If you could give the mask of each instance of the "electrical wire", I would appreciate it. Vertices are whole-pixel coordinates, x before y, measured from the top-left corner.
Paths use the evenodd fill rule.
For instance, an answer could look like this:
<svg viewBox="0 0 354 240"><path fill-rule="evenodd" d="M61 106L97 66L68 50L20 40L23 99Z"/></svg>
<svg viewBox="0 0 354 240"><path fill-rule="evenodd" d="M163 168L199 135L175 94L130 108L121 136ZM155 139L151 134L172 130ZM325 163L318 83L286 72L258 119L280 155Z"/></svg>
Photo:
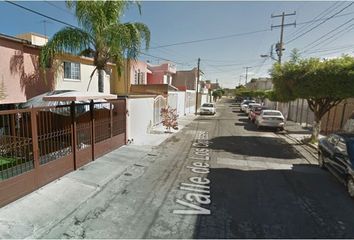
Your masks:
<svg viewBox="0 0 354 240"><path fill-rule="evenodd" d="M296 35L303 31L304 30L312 26L319 18L324 17L321 15L324 15L330 13L331 11L327 13L328 10L332 9L332 11L336 9L337 9L338 5L336 8L332 8L336 5L341 2L335 2L335 3L331 5L331 6L327 8L310 21L306 24L303 24L303 26L291 33L290 34L288 37L291 38Z"/></svg>
<svg viewBox="0 0 354 240"><path fill-rule="evenodd" d="M316 25L303 33L288 41L286 44L288 44L296 40L305 35L313 30L317 28L326 22L331 19L335 16L342 12L346 9L350 7L354 2L351 2L350 4L343 8L339 11L334 14L330 17Z"/></svg>
<svg viewBox="0 0 354 240"><path fill-rule="evenodd" d="M315 40L308 44L304 47L302 52L303 52L307 51L304 49L309 48L311 47L309 46L313 46L310 48L312 48L316 47L320 45L328 40L332 39L333 37L337 36L337 34L347 29L348 27L342 30L337 33L334 33L334 32L338 31L340 28L344 26L353 21L354 21L354 18L350 19L344 23L321 36ZM324 38L327 36L333 32L334 34L327 38ZM350 25L349 27L353 26L354 25ZM315 44L316 43L318 44Z"/></svg>

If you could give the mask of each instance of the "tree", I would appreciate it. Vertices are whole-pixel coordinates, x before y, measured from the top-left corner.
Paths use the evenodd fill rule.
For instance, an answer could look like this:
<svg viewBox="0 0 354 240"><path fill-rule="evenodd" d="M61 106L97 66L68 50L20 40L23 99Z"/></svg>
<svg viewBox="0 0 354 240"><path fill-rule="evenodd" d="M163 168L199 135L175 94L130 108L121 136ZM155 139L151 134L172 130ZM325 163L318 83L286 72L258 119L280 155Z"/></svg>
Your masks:
<svg viewBox="0 0 354 240"><path fill-rule="evenodd" d="M299 98L306 99L310 108L314 113L314 118L313 130L311 140L317 141L321 126L321 118L334 106L335 106L345 99L354 96L354 57L343 56L339 58L328 60L321 60L317 58L312 58L304 60L292 61L287 62L282 65L276 64L272 68L271 73L273 80L275 94L279 101L290 101Z"/></svg>
<svg viewBox="0 0 354 240"><path fill-rule="evenodd" d="M225 95L225 91L222 89L221 88L214 90L212 93L212 95L215 102L218 98L220 99L223 95L224 93Z"/></svg>
<svg viewBox="0 0 354 240"><path fill-rule="evenodd" d="M172 127L174 130L178 130L178 126L177 117L178 119L177 109L172 109L169 105L168 107L162 108L161 109L161 114L160 114L162 118L162 123L165 128L169 133Z"/></svg>
<svg viewBox="0 0 354 240"><path fill-rule="evenodd" d="M42 69L49 65L53 60L56 54L62 54L67 53L75 55L81 55L93 57L95 68L90 77L90 82L96 70L98 71L98 86L99 92L103 92L104 88L104 71L107 70L107 62L116 63L118 72L120 73L125 58L129 59L136 59L140 51L141 45L144 41L147 49L150 41L150 32L147 26L142 23L121 23L120 20L124 11L133 2L123 1L66 1L67 7L75 10L75 14L80 28L65 27L55 34L42 49L40 55L40 65ZM140 5L138 5L139 9L140 12Z"/></svg>

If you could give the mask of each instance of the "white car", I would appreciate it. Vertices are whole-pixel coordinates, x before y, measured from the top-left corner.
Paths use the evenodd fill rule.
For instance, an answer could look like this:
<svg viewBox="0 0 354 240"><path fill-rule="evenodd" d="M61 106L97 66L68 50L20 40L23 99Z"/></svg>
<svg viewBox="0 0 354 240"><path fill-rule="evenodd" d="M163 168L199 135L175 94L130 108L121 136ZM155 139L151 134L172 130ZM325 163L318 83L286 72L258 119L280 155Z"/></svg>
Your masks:
<svg viewBox="0 0 354 240"><path fill-rule="evenodd" d="M200 111L200 115L207 114L214 115L216 112L215 104L213 103L205 103L201 106Z"/></svg>
<svg viewBox="0 0 354 240"><path fill-rule="evenodd" d="M263 110L260 114L256 119L255 124L256 124L258 129L261 127L268 127L284 130L285 121L284 118L283 114L279 111L275 110Z"/></svg>
<svg viewBox="0 0 354 240"><path fill-rule="evenodd" d="M249 106L247 105L250 103L255 103L255 101L253 100L243 100L245 101L241 102L240 106L241 112L246 110L244 109Z"/></svg>
<svg viewBox="0 0 354 240"><path fill-rule="evenodd" d="M246 106L248 107L245 107L245 111L248 115L251 109L251 107L261 106L261 104L257 103L250 103Z"/></svg>

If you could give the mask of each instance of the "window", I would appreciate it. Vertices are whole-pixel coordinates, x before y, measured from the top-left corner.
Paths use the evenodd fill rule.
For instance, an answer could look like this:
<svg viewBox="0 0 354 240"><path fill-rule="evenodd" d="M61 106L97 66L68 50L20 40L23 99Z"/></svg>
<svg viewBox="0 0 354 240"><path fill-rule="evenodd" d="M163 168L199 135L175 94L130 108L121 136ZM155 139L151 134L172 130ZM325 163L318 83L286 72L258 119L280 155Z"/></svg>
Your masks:
<svg viewBox="0 0 354 240"><path fill-rule="evenodd" d="M145 84L145 76L144 72L141 72L141 82L139 83L144 84Z"/></svg>
<svg viewBox="0 0 354 240"><path fill-rule="evenodd" d="M139 72L135 71L134 79L134 83L137 84L139 84L139 78L138 73Z"/></svg>
<svg viewBox="0 0 354 240"><path fill-rule="evenodd" d="M64 62L64 77L65 79L69 79L80 80L80 64L78 63L68 62Z"/></svg>

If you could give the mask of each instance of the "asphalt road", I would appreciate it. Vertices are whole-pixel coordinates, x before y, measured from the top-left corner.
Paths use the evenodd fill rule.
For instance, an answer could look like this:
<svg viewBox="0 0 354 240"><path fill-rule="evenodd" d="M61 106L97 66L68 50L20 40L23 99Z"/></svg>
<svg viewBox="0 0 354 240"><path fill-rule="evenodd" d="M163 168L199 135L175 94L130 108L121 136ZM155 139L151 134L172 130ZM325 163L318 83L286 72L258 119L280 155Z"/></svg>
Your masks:
<svg viewBox="0 0 354 240"><path fill-rule="evenodd" d="M58 225L46 232L43 238L354 238L354 200L350 199L343 186L327 172L309 164L294 148L272 131L258 131L230 100L222 100L217 106L218 113L214 116L202 116L158 147L144 160L145 164L132 167L129 173L111 182L102 191L80 207Z"/></svg>

